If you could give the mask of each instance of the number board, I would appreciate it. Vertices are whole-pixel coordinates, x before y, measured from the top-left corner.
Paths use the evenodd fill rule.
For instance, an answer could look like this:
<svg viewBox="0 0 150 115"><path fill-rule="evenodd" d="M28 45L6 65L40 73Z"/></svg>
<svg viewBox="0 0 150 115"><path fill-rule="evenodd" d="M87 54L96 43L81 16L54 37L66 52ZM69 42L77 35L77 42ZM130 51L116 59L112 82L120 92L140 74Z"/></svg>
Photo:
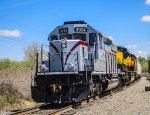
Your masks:
<svg viewBox="0 0 150 115"><path fill-rule="evenodd" d="M87 28L85 27L75 27L74 31L75 29L75 32L87 32Z"/></svg>
<svg viewBox="0 0 150 115"><path fill-rule="evenodd" d="M68 33L68 28L60 28L59 30L59 34L64 34Z"/></svg>

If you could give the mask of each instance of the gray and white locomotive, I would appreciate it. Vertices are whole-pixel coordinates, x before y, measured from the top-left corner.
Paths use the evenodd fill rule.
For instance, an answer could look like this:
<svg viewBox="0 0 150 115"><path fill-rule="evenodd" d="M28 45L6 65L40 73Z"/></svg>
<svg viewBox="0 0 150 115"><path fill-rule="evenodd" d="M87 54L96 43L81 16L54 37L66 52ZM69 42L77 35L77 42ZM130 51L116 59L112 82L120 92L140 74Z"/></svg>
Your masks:
<svg viewBox="0 0 150 115"><path fill-rule="evenodd" d="M75 102L79 102L79 101L99 94L104 91L109 90L123 83L121 79L124 74L117 66L117 58L116 60L117 47L111 40L100 32L96 30L84 21L69 21L71 22L66 22L62 25L57 27L50 33L48 37L49 43L49 50L48 57L49 57L47 61L43 61L43 63L40 68L37 61L37 68L34 80L35 84L31 86L32 94L32 98L37 101L40 102L62 103Z"/></svg>

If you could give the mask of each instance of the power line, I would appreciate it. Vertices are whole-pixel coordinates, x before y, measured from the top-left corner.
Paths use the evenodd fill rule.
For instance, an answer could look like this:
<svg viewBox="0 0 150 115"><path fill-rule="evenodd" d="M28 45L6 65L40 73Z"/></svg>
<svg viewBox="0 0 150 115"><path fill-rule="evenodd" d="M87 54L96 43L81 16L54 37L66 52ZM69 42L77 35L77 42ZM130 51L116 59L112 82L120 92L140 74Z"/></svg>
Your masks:
<svg viewBox="0 0 150 115"><path fill-rule="evenodd" d="M0 16L0 17L4 19L4 21L8 21L19 26L26 27L28 26L23 24L22 24L10 19L6 18L2 16ZM48 33L44 32L43 33L40 29L31 27L28 27L29 29L35 32L37 32L37 31L44 35Z"/></svg>
<svg viewBox="0 0 150 115"><path fill-rule="evenodd" d="M29 43L24 41L12 38L0 35L0 37L4 38L15 41L29 45ZM28 53L31 58L34 59L30 52ZM25 50L25 52L26 52L26 51Z"/></svg>
<svg viewBox="0 0 150 115"><path fill-rule="evenodd" d="M24 41L12 38L0 35L0 37L4 38L15 41L29 45L29 42Z"/></svg>

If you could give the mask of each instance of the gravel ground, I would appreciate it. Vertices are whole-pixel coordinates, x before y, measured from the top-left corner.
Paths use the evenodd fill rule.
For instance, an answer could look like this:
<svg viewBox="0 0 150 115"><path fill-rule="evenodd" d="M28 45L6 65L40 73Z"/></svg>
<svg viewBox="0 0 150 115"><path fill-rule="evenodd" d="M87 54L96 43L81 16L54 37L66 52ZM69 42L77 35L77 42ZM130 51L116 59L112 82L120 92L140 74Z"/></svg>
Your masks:
<svg viewBox="0 0 150 115"><path fill-rule="evenodd" d="M133 85L129 87L124 89L123 91L117 92L109 96L107 96L103 98L98 100L98 101L91 104L90 105L79 110L77 110L76 115L150 115L150 91L145 92L145 86L150 86L150 81L148 81L146 77L142 77L140 81Z"/></svg>

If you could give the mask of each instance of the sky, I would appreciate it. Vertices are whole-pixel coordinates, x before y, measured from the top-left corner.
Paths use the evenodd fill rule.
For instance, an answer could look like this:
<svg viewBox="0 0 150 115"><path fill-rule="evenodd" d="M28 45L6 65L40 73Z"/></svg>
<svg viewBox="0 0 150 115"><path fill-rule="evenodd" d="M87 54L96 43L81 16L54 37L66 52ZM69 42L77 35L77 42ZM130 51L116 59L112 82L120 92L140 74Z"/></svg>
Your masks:
<svg viewBox="0 0 150 115"><path fill-rule="evenodd" d="M29 44L36 42L40 44L48 44L48 34L57 26L62 25L64 21L68 21L83 20L85 21L96 29L103 33L111 39L116 45L123 46L128 48L130 52L138 56L146 57L150 55L150 0L0 0L0 59L7 58L20 61L24 60L24 50L27 46Z"/></svg>

